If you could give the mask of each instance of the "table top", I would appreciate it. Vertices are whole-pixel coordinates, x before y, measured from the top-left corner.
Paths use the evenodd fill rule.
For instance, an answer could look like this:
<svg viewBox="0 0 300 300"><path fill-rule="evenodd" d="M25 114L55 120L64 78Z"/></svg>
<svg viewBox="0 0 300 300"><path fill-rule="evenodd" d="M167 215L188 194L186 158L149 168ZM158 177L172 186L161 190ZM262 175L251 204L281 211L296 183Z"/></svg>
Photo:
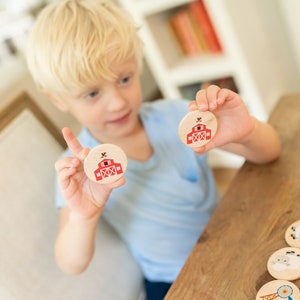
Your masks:
<svg viewBox="0 0 300 300"><path fill-rule="evenodd" d="M247 162L241 167L212 217L204 232L194 247L178 277L171 287L165 299L196 300L254 300L259 289L266 283L275 279L267 272L267 261L274 252L284 247L288 247L285 241L285 231L294 222L300 220L300 93L282 97L271 115L269 121L279 133L282 144L282 150L280 158L273 162L262 165L257 165ZM300 280L292 281L300 288Z"/></svg>

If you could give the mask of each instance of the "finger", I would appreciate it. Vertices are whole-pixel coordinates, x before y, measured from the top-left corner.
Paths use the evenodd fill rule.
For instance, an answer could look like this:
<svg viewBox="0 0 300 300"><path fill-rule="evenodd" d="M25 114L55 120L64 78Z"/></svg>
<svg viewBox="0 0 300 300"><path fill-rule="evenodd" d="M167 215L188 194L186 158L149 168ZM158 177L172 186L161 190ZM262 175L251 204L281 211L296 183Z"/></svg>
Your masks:
<svg viewBox="0 0 300 300"><path fill-rule="evenodd" d="M202 89L203 90L198 91L196 95L196 100L197 106L200 111L207 111L208 109L209 108L207 99L206 94L206 90Z"/></svg>
<svg viewBox="0 0 300 300"><path fill-rule="evenodd" d="M120 178L116 181L110 184L110 187L114 189L115 188L117 188L124 185L125 183L125 179L126 178L122 177Z"/></svg>
<svg viewBox="0 0 300 300"><path fill-rule="evenodd" d="M83 148L73 133L70 128L65 127L65 128L62 129L62 133L65 140L72 154L76 157L78 157L83 149Z"/></svg>
<svg viewBox="0 0 300 300"><path fill-rule="evenodd" d="M63 190L68 188L70 184L71 177L76 173L77 169L75 168L67 168L63 169L58 173L57 178L60 188Z"/></svg>
<svg viewBox="0 0 300 300"><path fill-rule="evenodd" d="M101 199L98 197L94 197L94 195L92 195L91 199L92 203L98 207L103 207L103 203L107 200L109 196L113 189L117 188L125 184L125 179L123 176L116 181L108 184L102 184L94 183L97 185L101 186L106 193L107 196L106 197L103 194L103 198Z"/></svg>
<svg viewBox="0 0 300 300"><path fill-rule="evenodd" d="M220 90L218 96L218 104L222 104L226 101L229 101L233 99L237 96L237 94L230 90L225 88L224 88Z"/></svg>
<svg viewBox="0 0 300 300"><path fill-rule="evenodd" d="M199 155L204 154L206 150L205 146L200 146L202 147L197 147L193 148L194 152Z"/></svg>
<svg viewBox="0 0 300 300"><path fill-rule="evenodd" d="M190 101L189 104L189 110L191 111L198 110L197 102L194 100L195 101Z"/></svg>
<svg viewBox="0 0 300 300"><path fill-rule="evenodd" d="M207 144L202 146L193 148L194 152L199 155L201 155L215 148L215 147L214 143L211 142Z"/></svg>
<svg viewBox="0 0 300 300"><path fill-rule="evenodd" d="M76 137L73 133L70 128L66 127L62 129L62 133L65 140L72 154L76 157L82 160L84 159L87 154L87 150L82 147L82 146Z"/></svg>
<svg viewBox="0 0 300 300"><path fill-rule="evenodd" d="M206 95L208 103L209 109L211 111L215 110L217 107L218 103L219 93L221 89L218 86L214 85L210 85L206 90Z"/></svg>
<svg viewBox="0 0 300 300"><path fill-rule="evenodd" d="M63 189L67 187L69 183L70 179L70 177L76 173L78 168L78 165L79 167L81 162L79 159L72 157L66 157L59 160L55 163L55 168L57 172L57 177L59 184L61 187Z"/></svg>
<svg viewBox="0 0 300 300"><path fill-rule="evenodd" d="M77 170L76 168L63 168L65 169L61 169L60 172L57 173L57 181L59 185L61 190L67 190L70 186L71 181L72 177L76 174Z"/></svg>
<svg viewBox="0 0 300 300"><path fill-rule="evenodd" d="M63 169L68 168L75 168L79 166L80 164L80 160L76 158L72 157L65 157L56 161L55 165L55 169L58 173L59 172Z"/></svg>

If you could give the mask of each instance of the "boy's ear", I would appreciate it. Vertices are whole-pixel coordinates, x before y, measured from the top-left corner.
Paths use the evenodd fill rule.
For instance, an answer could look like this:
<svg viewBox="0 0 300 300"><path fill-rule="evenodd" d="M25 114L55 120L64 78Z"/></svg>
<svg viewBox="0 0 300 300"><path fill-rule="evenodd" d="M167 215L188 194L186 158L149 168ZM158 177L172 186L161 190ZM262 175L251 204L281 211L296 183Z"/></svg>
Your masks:
<svg viewBox="0 0 300 300"><path fill-rule="evenodd" d="M68 110L68 108L66 104L62 101L53 96L50 92L44 89L42 89L42 93L55 105L58 109L64 112L67 112Z"/></svg>

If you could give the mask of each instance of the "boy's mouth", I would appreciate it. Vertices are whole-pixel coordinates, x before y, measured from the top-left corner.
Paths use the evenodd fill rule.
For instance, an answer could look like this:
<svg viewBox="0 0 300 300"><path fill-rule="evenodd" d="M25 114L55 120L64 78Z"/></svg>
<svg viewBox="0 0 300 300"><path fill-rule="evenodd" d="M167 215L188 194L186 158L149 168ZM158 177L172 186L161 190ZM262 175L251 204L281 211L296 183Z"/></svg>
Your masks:
<svg viewBox="0 0 300 300"><path fill-rule="evenodd" d="M127 113L119 117L108 122L109 123L115 125L121 125L127 122L129 118L130 114L130 112Z"/></svg>

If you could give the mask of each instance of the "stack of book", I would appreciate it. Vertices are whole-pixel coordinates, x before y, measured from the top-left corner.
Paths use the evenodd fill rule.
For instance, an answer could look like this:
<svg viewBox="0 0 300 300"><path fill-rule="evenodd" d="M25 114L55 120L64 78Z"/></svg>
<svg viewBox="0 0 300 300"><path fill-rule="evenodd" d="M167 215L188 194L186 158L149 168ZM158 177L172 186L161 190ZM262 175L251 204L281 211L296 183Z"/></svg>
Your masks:
<svg viewBox="0 0 300 300"><path fill-rule="evenodd" d="M221 53L222 49L221 45L203 0L198 0L190 3L173 14L171 18L168 19L168 25L171 29L184 55L190 56L195 55L213 53Z"/></svg>

